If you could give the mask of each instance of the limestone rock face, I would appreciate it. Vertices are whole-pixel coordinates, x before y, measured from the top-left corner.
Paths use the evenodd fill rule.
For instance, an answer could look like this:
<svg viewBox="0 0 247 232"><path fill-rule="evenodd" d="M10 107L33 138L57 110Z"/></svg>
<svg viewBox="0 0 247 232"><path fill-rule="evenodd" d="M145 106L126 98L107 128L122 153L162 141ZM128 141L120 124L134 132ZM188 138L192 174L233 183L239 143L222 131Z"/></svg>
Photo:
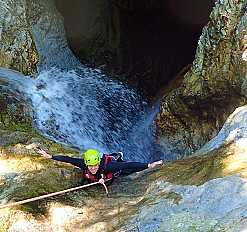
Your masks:
<svg viewBox="0 0 247 232"><path fill-rule="evenodd" d="M211 139L221 127L226 119L237 107L246 103L246 84L247 52L246 48L247 44L247 21L246 2L235 0L225 1L217 0L210 16L211 20L203 29L202 34L199 40L195 59L191 68L184 76L182 74L172 81L164 92L161 106L156 118L157 132L156 134L157 142L161 147L163 153L176 157L184 157L189 155Z"/></svg>
<svg viewBox="0 0 247 232"><path fill-rule="evenodd" d="M27 19L27 1L18 0L16 1L9 0L5 1L1 1L0 4L1 11L0 12L0 66L6 68L14 69L26 75L34 76L37 74L36 65L39 60L38 54L35 45L28 20Z"/></svg>

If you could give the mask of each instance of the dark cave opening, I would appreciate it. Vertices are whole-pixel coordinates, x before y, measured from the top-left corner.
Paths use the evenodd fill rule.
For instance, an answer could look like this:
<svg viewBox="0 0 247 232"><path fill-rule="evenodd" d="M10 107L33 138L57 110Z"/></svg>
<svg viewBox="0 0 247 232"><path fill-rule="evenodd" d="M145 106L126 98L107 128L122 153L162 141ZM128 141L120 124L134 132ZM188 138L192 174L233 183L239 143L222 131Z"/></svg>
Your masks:
<svg viewBox="0 0 247 232"><path fill-rule="evenodd" d="M209 20L209 16L214 4L213 0L207 1L199 0L159 0L155 1L149 0L96 0L92 1L86 0L54 0L57 8L63 16L68 44L72 51L81 62L92 67L100 67L103 72L108 73L115 73L129 80L153 96L182 70L184 67L193 62L197 45L197 42L203 27Z"/></svg>

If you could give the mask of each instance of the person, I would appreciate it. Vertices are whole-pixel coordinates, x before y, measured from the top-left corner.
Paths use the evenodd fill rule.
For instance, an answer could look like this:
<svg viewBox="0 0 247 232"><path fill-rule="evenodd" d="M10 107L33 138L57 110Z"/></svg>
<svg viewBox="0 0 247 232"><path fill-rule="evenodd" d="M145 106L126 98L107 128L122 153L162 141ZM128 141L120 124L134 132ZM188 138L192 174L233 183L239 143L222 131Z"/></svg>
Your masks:
<svg viewBox="0 0 247 232"><path fill-rule="evenodd" d="M109 179L113 179L115 174L121 172L129 174L134 172L138 172L148 168L154 168L157 166L162 164L164 162L161 160L152 163L132 162L116 162L112 160L111 156L105 155L101 158L98 152L94 149L89 149L85 154L84 159L77 158L66 156L54 156L49 154L42 149L38 150L41 156L46 158L64 162L69 163L82 169L84 178L90 181L96 181L102 184ZM115 154L117 153L112 153Z"/></svg>

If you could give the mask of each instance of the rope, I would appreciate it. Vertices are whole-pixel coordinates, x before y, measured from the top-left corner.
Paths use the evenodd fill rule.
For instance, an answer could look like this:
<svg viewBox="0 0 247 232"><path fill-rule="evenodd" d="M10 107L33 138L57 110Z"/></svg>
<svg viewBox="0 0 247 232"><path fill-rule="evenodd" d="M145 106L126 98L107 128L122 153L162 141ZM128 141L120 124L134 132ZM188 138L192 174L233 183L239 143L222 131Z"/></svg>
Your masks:
<svg viewBox="0 0 247 232"><path fill-rule="evenodd" d="M107 197L109 193L107 188L104 182L101 184L104 186L106 193Z"/></svg>
<svg viewBox="0 0 247 232"><path fill-rule="evenodd" d="M42 199L57 195L68 192L80 189L94 185L99 184L99 182L95 182L85 185L72 188L56 192L32 198L20 201L11 203L9 204L3 205L5 204L0 205L0 209L2 209L19 205L24 204L30 202L31 202ZM108 196L108 192L107 188L103 182L103 186L104 186L106 190L106 193Z"/></svg>

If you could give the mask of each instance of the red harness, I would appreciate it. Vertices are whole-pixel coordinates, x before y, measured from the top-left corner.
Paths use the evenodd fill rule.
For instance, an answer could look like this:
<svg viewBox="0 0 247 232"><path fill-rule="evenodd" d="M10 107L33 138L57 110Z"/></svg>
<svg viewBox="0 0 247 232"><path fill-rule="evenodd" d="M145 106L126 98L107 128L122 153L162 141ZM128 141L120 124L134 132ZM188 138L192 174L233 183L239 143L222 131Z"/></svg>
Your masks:
<svg viewBox="0 0 247 232"><path fill-rule="evenodd" d="M87 170L84 170L83 176L88 179L92 181L99 181L99 179L94 177L90 172L90 171L86 169ZM112 179L113 177L113 173L109 173L107 174L106 175L105 170L103 170L101 176L101 178L106 179ZM110 156L106 155L105 158L105 166L109 160L112 161L112 158Z"/></svg>

